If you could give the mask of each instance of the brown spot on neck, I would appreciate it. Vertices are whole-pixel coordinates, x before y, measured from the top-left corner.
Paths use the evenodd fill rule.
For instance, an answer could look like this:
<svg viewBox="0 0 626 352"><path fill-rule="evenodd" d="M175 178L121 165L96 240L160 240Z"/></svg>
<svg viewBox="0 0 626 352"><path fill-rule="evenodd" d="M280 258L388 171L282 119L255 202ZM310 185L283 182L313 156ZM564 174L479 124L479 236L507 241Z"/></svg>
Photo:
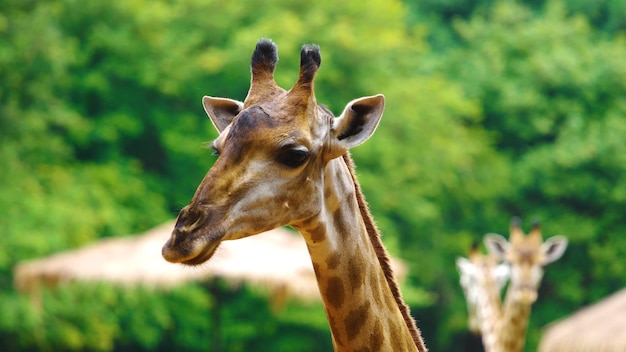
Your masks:
<svg viewBox="0 0 626 352"><path fill-rule="evenodd" d="M327 258L326 263L329 270L331 270L336 269L339 264L340 264L341 256L339 253L333 253Z"/></svg>
<svg viewBox="0 0 626 352"><path fill-rule="evenodd" d="M363 258L359 258L357 261L355 258L350 258L348 265L348 273L349 277L350 287L353 293L357 290L363 287L365 283L364 280L365 274L361 264Z"/></svg>
<svg viewBox="0 0 626 352"><path fill-rule="evenodd" d="M333 217L335 229L337 234L345 234L349 233L349 230L345 217L348 213L344 212L340 207L333 212Z"/></svg>
<svg viewBox="0 0 626 352"><path fill-rule="evenodd" d="M349 313L344 322L348 339L352 340L357 336L369 318L370 303L366 302Z"/></svg>
<svg viewBox="0 0 626 352"><path fill-rule="evenodd" d="M329 304L335 309L340 309L344 302L345 298L345 291L344 286L342 280L338 277L332 277L328 279L326 288L325 295Z"/></svg>
<svg viewBox="0 0 626 352"><path fill-rule="evenodd" d="M314 243L318 243L322 242L326 240L326 225L322 222L320 221L310 233L310 240Z"/></svg>
<svg viewBox="0 0 626 352"><path fill-rule="evenodd" d="M384 342L384 337L382 333L381 334L382 329L382 325L380 321L377 321L374 326L374 328L371 334L369 345L371 351L380 351L382 346Z"/></svg>

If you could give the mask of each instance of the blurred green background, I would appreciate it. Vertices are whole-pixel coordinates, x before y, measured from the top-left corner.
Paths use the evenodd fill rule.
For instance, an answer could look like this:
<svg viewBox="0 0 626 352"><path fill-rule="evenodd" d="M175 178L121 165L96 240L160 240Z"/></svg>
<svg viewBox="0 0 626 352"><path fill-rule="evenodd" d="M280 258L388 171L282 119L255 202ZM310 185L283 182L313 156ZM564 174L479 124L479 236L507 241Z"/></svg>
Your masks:
<svg viewBox="0 0 626 352"><path fill-rule="evenodd" d="M330 351L330 337L321 304L290 302L278 311L271 309L266 294L252 287L227 285L219 280L164 290L76 283L43 290L38 305L13 287L13 267L17 262L83 246L97 239L140 232L174 217L187 202L214 159L202 144L217 136L200 103L203 94L244 100L249 85L249 57L259 37L273 38L280 50L276 81L287 88L297 79L300 45L311 42L321 45L323 63L316 80L316 97L338 115L350 99L382 92L387 97L385 115L374 137L353 151L359 178L390 253L406 260L411 270L402 288L431 351L476 351L480 342L467 331L465 306L454 261L487 232L507 233L511 216L521 216L526 230L533 219L541 219L545 236L565 234L571 242L563 258L548 267L531 317L526 351L535 351L543 326L626 286L626 74L626 2L619 0L526 1L482 0L303 1L127 0L95 1L61 0L3 0L0 4L0 229L0 350L171 351Z"/></svg>

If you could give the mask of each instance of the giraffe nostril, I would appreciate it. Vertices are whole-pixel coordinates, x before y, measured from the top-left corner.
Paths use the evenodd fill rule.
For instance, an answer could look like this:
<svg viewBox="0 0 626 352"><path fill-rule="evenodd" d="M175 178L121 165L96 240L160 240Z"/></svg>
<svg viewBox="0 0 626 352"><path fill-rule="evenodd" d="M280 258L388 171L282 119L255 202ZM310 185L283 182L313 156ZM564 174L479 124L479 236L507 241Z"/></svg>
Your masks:
<svg viewBox="0 0 626 352"><path fill-rule="evenodd" d="M192 208L191 206L187 206L180 210L175 227L179 232L183 232L193 227L197 223L201 216L200 212L196 207Z"/></svg>

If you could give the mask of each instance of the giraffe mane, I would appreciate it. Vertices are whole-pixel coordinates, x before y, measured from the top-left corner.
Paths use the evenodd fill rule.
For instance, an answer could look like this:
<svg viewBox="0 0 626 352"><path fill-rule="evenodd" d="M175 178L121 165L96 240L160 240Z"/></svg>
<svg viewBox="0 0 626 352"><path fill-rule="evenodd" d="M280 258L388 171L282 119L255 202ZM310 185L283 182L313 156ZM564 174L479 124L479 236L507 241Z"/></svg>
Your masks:
<svg viewBox="0 0 626 352"><path fill-rule="evenodd" d="M354 184L356 196L360 212L366 227L367 232L374 249L388 285L410 332L416 346L420 352L426 352L427 350L423 341L420 330L417 327L415 321L411 315L408 307L404 302L397 282L391 267L390 258L381 240L380 232L375 223L372 216L355 174L355 166L349 151L342 155L347 166Z"/></svg>

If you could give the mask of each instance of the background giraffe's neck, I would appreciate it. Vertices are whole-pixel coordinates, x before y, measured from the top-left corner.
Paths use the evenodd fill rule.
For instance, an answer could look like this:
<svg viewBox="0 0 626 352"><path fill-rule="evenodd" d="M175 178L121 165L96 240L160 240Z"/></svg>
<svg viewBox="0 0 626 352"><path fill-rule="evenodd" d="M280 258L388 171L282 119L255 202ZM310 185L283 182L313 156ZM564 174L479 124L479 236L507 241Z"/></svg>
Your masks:
<svg viewBox="0 0 626 352"><path fill-rule="evenodd" d="M304 236L310 253L332 333L336 351L352 351L360 348L380 351L426 351L418 331L399 295L399 291L390 268L389 259L380 241L378 233L363 198L353 173L351 157L347 156L330 161L324 172L324 204L320 213L305 223L294 225Z"/></svg>
<svg viewBox="0 0 626 352"><path fill-rule="evenodd" d="M513 352L522 351L525 343L526 332L529 320L532 305L521 302L515 298L513 287L509 287L505 301L503 311L503 315L500 328L500 332L498 335L498 340L499 350L504 351Z"/></svg>
<svg viewBox="0 0 626 352"><path fill-rule="evenodd" d="M477 300L476 305L476 312L480 327L483 344L485 351L490 352L498 351L497 346L499 332L498 331L498 325L501 325L502 313L500 294L493 276L494 266L487 263L477 263L477 268L482 278L475 287Z"/></svg>

